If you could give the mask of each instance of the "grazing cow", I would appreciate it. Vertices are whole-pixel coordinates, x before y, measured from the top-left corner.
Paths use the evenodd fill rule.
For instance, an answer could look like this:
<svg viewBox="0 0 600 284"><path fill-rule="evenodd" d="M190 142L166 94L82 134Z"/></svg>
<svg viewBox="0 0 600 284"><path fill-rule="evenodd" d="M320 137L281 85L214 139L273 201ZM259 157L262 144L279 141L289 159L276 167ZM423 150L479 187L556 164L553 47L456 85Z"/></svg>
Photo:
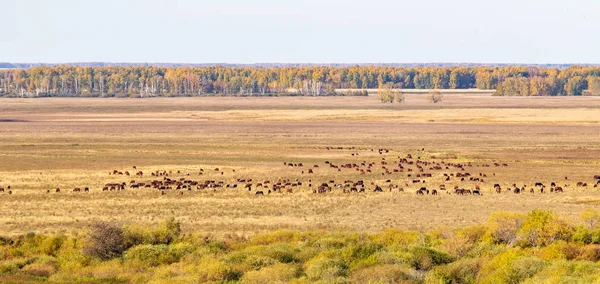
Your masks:
<svg viewBox="0 0 600 284"><path fill-rule="evenodd" d="M374 192L383 192L382 188L377 185L374 190Z"/></svg>
<svg viewBox="0 0 600 284"><path fill-rule="evenodd" d="M75 188L74 187L73 192L81 192L81 188Z"/></svg>
<svg viewBox="0 0 600 284"><path fill-rule="evenodd" d="M60 192L60 188L56 188L55 191L55 193L59 193Z"/></svg>
<svg viewBox="0 0 600 284"><path fill-rule="evenodd" d="M263 191L257 191L256 190L255 195L264 195Z"/></svg>
<svg viewBox="0 0 600 284"><path fill-rule="evenodd" d="M89 192L89 188L87 187L85 187L84 190L84 192Z"/></svg>
<svg viewBox="0 0 600 284"><path fill-rule="evenodd" d="M9 190L8 193L10 196L12 194L12 190Z"/></svg>
<svg viewBox="0 0 600 284"><path fill-rule="evenodd" d="M481 195L480 190L478 189L476 189L472 191L472 194L475 195Z"/></svg>
<svg viewBox="0 0 600 284"><path fill-rule="evenodd" d="M5 188L1 188L0 186L0 192L4 192L5 190Z"/></svg>
<svg viewBox="0 0 600 284"><path fill-rule="evenodd" d="M436 189L433 189L431 194L433 195L437 195L438 193Z"/></svg>

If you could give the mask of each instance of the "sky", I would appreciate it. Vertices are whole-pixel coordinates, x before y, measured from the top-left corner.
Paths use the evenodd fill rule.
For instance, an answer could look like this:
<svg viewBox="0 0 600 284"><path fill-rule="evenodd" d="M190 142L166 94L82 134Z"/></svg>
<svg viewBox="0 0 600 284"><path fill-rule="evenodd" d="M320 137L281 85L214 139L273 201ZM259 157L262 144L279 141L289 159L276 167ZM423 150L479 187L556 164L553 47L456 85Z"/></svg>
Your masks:
<svg viewBox="0 0 600 284"><path fill-rule="evenodd" d="M525 64L576 63L600 64L600 0L516 0L494 1L472 0L371 0L367 1L343 0L141 0L0 0L0 62L26 63L110 62L213 63L521 63Z"/></svg>

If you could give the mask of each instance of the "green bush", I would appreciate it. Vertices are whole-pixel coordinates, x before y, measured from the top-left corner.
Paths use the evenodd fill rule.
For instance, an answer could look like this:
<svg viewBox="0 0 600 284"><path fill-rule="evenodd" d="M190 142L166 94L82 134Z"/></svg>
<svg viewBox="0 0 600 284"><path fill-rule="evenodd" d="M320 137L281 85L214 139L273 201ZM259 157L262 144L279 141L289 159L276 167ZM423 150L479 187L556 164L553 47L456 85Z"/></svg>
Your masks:
<svg viewBox="0 0 600 284"><path fill-rule="evenodd" d="M464 259L445 265L437 267L428 273L425 279L425 283L476 283L476 277L482 265L486 260L482 258L476 258L472 259Z"/></svg>
<svg viewBox="0 0 600 284"><path fill-rule="evenodd" d="M383 232L373 236L373 241L379 244L390 247L391 246L402 246L407 247L416 243L419 239L419 233L415 232L407 231L403 231L395 229L387 229Z"/></svg>
<svg viewBox="0 0 600 284"><path fill-rule="evenodd" d="M242 276L240 272L236 271L228 264L220 260L216 259L212 257L206 256L199 261L195 266L194 271L197 276L199 282L226 281L238 280Z"/></svg>
<svg viewBox="0 0 600 284"><path fill-rule="evenodd" d="M547 262L539 258L526 255L522 250L510 249L498 255L491 260L483 265L477 278L477 282L482 283L519 283L535 274L546 266Z"/></svg>
<svg viewBox="0 0 600 284"><path fill-rule="evenodd" d="M578 261L572 262L563 260L554 262L550 265L547 266L532 277L523 281L523 283L529 284L546 283L550 284L559 283L600 283L600 264L589 262L582 262Z"/></svg>
<svg viewBox="0 0 600 284"><path fill-rule="evenodd" d="M60 249L62 245L66 238L66 237L60 235L58 236L52 236L44 239L41 244L41 251L45 254L49 255L56 256L56 254Z"/></svg>
<svg viewBox="0 0 600 284"><path fill-rule="evenodd" d="M451 256L443 252L434 249L429 247L415 246L410 251L412 255L411 260L411 266L418 270L428 270L438 265L445 264L452 262L453 260Z"/></svg>
<svg viewBox="0 0 600 284"><path fill-rule="evenodd" d="M161 244L157 245L141 245L131 248L125 252L125 261L137 261L149 266L155 266L169 264L180 261L179 260L184 256L194 251L194 247L189 244L178 244L168 245Z"/></svg>
<svg viewBox="0 0 600 284"><path fill-rule="evenodd" d="M142 244L169 244L178 239L181 233L180 223L176 221L173 217L164 220L155 228L145 228L137 226L123 226L123 235L127 246L130 247Z"/></svg>
<svg viewBox="0 0 600 284"><path fill-rule="evenodd" d="M334 259L326 257L322 255L312 259L305 264L305 272L309 280L314 281L321 280L327 282L327 281L332 282L336 281L339 277L346 277L347 273L347 265L340 259Z"/></svg>

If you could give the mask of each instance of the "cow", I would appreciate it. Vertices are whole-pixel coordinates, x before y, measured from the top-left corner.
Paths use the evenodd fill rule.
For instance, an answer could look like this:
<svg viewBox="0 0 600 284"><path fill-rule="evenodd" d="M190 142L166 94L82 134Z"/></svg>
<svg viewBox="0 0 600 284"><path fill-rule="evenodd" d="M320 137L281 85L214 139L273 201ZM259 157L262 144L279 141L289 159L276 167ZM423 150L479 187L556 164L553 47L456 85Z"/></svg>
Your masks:
<svg viewBox="0 0 600 284"><path fill-rule="evenodd" d="M262 191L256 191L255 194L256 196L260 195L264 195L264 192Z"/></svg>

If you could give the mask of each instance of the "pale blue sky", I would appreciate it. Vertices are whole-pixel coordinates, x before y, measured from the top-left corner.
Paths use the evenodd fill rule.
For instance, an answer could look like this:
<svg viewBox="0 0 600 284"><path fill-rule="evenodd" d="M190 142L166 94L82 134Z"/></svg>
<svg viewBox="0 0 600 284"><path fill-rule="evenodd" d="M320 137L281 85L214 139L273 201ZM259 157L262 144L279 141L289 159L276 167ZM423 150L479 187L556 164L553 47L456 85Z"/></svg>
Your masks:
<svg viewBox="0 0 600 284"><path fill-rule="evenodd" d="M540 63L600 63L600 1L592 0L521 0L493 1L471 0L424 0L402 1L380 0L359 1L355 0L313 0L295 1L273 0L175 0L0 0L0 62L43 62L47 63L100 61L117 62L234 63L292 62L297 63L400 63L421 62Z"/></svg>

